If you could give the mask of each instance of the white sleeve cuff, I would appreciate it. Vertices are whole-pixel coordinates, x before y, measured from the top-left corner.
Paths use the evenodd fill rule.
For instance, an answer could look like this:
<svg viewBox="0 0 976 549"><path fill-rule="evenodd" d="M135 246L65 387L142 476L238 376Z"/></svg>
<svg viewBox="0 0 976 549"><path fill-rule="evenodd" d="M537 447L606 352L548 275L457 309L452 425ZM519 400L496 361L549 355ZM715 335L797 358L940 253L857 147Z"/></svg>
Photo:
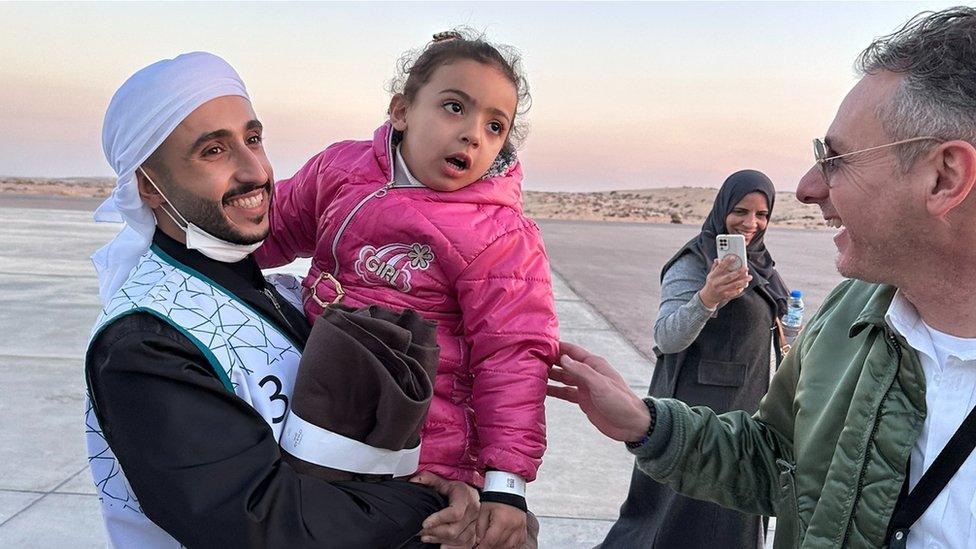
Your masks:
<svg viewBox="0 0 976 549"><path fill-rule="evenodd" d="M520 496L524 498L526 490L526 481L518 475L502 471L491 470L486 472L485 477L485 484L483 490L487 492L498 492L511 494Z"/></svg>

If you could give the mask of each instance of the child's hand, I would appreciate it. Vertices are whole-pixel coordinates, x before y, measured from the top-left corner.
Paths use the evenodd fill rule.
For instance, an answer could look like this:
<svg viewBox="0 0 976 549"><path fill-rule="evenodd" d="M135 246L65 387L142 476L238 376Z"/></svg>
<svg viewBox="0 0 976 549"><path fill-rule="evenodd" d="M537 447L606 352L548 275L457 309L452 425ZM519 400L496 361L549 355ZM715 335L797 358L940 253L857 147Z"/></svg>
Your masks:
<svg viewBox="0 0 976 549"><path fill-rule="evenodd" d="M479 541L478 548L482 547L490 549L498 548L505 549L518 549L523 547L526 541L526 513L515 507L506 504L494 502L482 502L477 522L477 537Z"/></svg>

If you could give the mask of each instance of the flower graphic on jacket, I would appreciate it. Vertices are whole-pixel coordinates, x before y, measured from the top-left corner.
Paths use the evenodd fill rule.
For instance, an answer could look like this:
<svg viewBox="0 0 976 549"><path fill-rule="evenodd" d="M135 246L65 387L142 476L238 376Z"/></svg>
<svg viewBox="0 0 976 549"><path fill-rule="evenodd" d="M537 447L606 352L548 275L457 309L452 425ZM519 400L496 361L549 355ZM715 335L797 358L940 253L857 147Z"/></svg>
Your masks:
<svg viewBox="0 0 976 549"><path fill-rule="evenodd" d="M434 257L430 245L413 243L408 254L408 258L410 261L410 266L415 269L426 270L429 266Z"/></svg>
<svg viewBox="0 0 976 549"><path fill-rule="evenodd" d="M363 246L360 250L358 260L355 264L355 270L362 280L369 285L388 285L404 292L409 292L411 288L412 271L426 271L435 260L435 256L430 245L417 243L408 244L400 243L392 243L377 247L370 245Z"/></svg>

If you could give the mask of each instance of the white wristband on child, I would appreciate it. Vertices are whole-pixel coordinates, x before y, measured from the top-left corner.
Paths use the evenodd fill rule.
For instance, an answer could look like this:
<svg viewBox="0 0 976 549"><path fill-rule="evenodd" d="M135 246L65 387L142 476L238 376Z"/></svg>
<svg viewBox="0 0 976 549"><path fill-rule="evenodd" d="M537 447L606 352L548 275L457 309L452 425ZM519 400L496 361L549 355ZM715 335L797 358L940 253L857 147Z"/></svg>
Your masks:
<svg viewBox="0 0 976 549"><path fill-rule="evenodd" d="M485 482L483 490L486 492L498 492L511 494L520 496L524 498L526 490L526 483L524 479L518 475L502 471L492 470L486 472L485 477Z"/></svg>

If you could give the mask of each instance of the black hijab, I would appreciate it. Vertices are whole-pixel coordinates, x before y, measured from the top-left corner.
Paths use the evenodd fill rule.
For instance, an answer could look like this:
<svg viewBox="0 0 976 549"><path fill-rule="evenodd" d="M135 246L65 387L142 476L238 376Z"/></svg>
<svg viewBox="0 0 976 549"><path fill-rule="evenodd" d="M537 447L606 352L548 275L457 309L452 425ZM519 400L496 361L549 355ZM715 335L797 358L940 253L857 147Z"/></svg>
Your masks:
<svg viewBox="0 0 976 549"><path fill-rule="evenodd" d="M716 197L711 211L703 223L701 232L678 251L666 264L661 273L662 281L666 271L684 254L691 253L703 259L707 269L711 268L713 260L717 258L716 235L728 233L725 223L727 217L738 203L747 195L754 192L761 192L766 198L771 221L775 197L775 188L770 179L763 173L753 170L742 170L733 174L726 179ZM776 302L779 316L786 314L789 290L774 267L775 263L766 249L764 242L765 229L757 232L747 247L748 270L753 278L748 287L754 288L762 286L765 290Z"/></svg>

